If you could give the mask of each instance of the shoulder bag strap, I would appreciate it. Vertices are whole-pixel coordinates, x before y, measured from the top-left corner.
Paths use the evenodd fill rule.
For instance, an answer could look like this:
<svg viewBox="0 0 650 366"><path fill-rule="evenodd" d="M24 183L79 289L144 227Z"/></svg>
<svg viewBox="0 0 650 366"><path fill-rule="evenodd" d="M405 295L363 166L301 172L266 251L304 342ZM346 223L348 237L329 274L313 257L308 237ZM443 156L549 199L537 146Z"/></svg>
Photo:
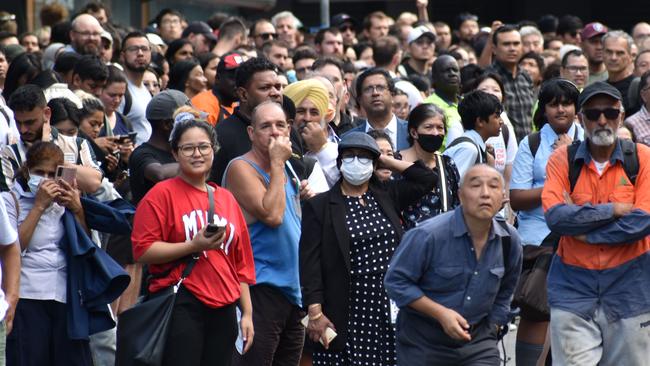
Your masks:
<svg viewBox="0 0 650 366"><path fill-rule="evenodd" d="M448 209L448 201L446 176L445 167L441 153L436 152L435 155L438 168L439 172L440 198L442 206L442 211L447 213Z"/></svg>

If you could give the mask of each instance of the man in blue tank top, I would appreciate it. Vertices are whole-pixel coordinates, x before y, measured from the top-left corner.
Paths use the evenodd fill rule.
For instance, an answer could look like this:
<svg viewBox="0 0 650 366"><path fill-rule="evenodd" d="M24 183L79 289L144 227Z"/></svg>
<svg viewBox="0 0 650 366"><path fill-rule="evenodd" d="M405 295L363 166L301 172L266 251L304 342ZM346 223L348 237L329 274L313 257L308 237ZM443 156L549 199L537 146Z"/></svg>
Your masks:
<svg viewBox="0 0 650 366"><path fill-rule="evenodd" d="M250 151L232 161L226 170L223 185L231 191L240 205L247 221L255 261L257 284L250 288L253 310L253 320L256 336L252 348L244 355L235 354L233 365L298 365L304 340L304 327L299 323L302 316L298 256L298 247L301 226L300 199L313 195L305 181L300 182L288 161L292 153L289 135L291 127L281 106L273 101L260 103L253 111L251 124L248 128L248 134L253 146Z"/></svg>

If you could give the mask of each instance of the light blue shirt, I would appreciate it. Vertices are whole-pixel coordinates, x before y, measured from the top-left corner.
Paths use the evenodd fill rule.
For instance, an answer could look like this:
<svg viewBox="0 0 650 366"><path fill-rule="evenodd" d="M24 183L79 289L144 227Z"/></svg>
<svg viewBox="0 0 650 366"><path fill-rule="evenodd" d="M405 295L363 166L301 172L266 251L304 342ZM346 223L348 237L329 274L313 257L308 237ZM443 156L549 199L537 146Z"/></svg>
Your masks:
<svg viewBox="0 0 650 366"><path fill-rule="evenodd" d="M446 149L443 154L452 158L457 167L460 176L462 181L464 175L472 166L476 164L477 157L481 155L476 146L468 142L463 142ZM482 137L474 130L468 130L461 136L465 136L471 139L482 151L486 151L486 144ZM481 161L481 163L486 163L485 161ZM452 140L449 144L453 143Z"/></svg>
<svg viewBox="0 0 650 366"><path fill-rule="evenodd" d="M535 156L533 158L529 143L528 135L521 141L514 162L511 176L510 189L528 190L543 187L546 180L546 167L549 157L554 152L553 145L559 136L556 133L547 122L540 130L540 144ZM531 210L521 211L518 212L518 229L523 244L530 245L540 245L543 240L550 232L545 219L542 206L541 205ZM567 134L572 137L576 136L576 128L577 130L577 137L581 142L584 138L584 131L580 125L574 123Z"/></svg>

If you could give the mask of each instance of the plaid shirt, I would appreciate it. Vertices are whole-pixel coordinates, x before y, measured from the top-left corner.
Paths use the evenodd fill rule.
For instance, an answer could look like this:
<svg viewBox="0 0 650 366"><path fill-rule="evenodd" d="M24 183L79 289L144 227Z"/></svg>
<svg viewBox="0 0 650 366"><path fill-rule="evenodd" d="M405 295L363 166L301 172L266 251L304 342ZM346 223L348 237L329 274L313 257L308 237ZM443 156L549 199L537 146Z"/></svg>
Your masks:
<svg viewBox="0 0 650 366"><path fill-rule="evenodd" d="M650 146L650 114L644 105L638 112L629 117L625 121L625 125L633 134L635 138L636 142L644 144Z"/></svg>
<svg viewBox="0 0 650 366"><path fill-rule="evenodd" d="M495 61L487 70L497 73L500 76L505 88L504 95L505 102L504 107L513 126L516 136L518 142L532 131L532 113L535 100L532 81L527 74L518 69L515 77L499 63Z"/></svg>

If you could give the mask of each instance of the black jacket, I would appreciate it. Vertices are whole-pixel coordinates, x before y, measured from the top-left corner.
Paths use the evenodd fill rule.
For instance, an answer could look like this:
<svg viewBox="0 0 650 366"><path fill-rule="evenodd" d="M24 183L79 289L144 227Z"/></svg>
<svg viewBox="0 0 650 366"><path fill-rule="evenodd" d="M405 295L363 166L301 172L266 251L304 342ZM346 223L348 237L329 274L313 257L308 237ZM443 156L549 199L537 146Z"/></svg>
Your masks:
<svg viewBox="0 0 650 366"><path fill-rule="evenodd" d="M323 307L323 312L334 325L338 334L330 345L330 350L342 350L346 344L349 306L350 274L350 239L346 224L346 208L339 181L331 190L320 194L307 201L303 207L302 226L300 244L300 271L303 305L307 308L309 304L320 303ZM437 175L420 162L417 162L402 173L404 179L381 184L373 177L370 182L369 189L400 238L403 233L400 212L410 205L418 201L423 195L432 190L438 179Z"/></svg>

